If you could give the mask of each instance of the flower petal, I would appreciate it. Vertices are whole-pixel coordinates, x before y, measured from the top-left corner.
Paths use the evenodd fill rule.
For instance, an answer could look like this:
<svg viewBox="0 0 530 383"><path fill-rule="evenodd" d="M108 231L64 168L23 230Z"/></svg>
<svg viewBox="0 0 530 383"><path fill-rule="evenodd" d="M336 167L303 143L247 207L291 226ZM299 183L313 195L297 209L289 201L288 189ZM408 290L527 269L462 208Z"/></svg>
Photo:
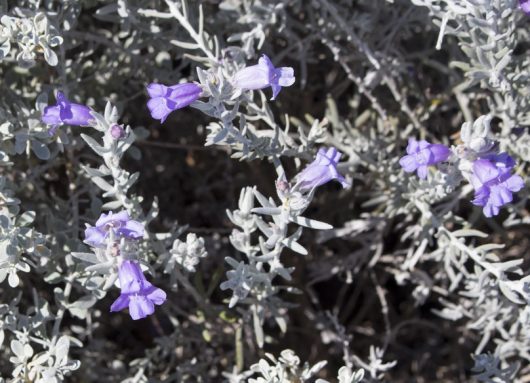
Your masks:
<svg viewBox="0 0 530 383"><path fill-rule="evenodd" d="M297 186L300 192L305 192L311 190L332 180L332 179L336 179L341 183L343 187L351 186L338 171L336 167L338 161L342 155L336 148L331 147L326 150L325 148L320 148L314 161L308 165L296 176Z"/></svg>
<svg viewBox="0 0 530 383"><path fill-rule="evenodd" d="M508 153L504 152L500 153L486 155L481 157L481 159L488 160L493 164L500 170L501 169L508 170L512 169L515 165L515 161Z"/></svg>
<svg viewBox="0 0 530 383"><path fill-rule="evenodd" d="M168 86L162 85L164 84L150 83L146 88L148 93L151 98L164 97L167 95L169 89Z"/></svg>
<svg viewBox="0 0 530 383"><path fill-rule="evenodd" d="M418 142L418 151L421 150L428 148L431 144L425 140L421 140L419 141Z"/></svg>
<svg viewBox="0 0 530 383"><path fill-rule="evenodd" d="M105 246L106 232L103 231L96 227L87 227L85 230L85 238L84 243L86 243L91 246L96 247L103 247Z"/></svg>
<svg viewBox="0 0 530 383"><path fill-rule="evenodd" d="M519 176L517 175L513 175L507 179L503 182L503 184L506 188L512 192L517 192L524 188L525 184L524 180Z"/></svg>
<svg viewBox="0 0 530 383"><path fill-rule="evenodd" d="M271 86L273 94L272 95L271 100L275 100L280 92L282 88L280 85L278 85L272 84Z"/></svg>
<svg viewBox="0 0 530 383"><path fill-rule="evenodd" d="M182 108L187 106L198 99L202 92L202 88L196 84L192 83L185 83L181 84L178 84L171 87L167 97L168 103L168 107L173 110ZM172 104L169 103L171 100Z"/></svg>
<svg viewBox="0 0 530 383"><path fill-rule="evenodd" d="M120 295L113 303L110 308L110 312L115 312L120 311L126 308L129 304L129 296L126 294L120 294Z"/></svg>
<svg viewBox="0 0 530 383"><path fill-rule="evenodd" d="M412 154L416 153L419 149L419 144L417 140L413 138L409 138L408 140L408 144L406 150L407 154L411 155Z"/></svg>
<svg viewBox="0 0 530 383"><path fill-rule="evenodd" d="M118 275L120 284L121 292L125 294L137 294L141 293L144 288L151 286L145 277L139 265L136 261L124 260L120 266L118 271Z"/></svg>
<svg viewBox="0 0 530 383"><path fill-rule="evenodd" d="M262 54L262 55L258 61L258 66L265 70L269 73L269 75L273 74L276 68L275 67L272 62L266 54Z"/></svg>
<svg viewBox="0 0 530 383"><path fill-rule="evenodd" d="M263 89L269 86L270 84L269 74L267 70L262 67L258 65L254 65L242 69L237 72L234 76L233 82L235 87L245 90L252 90Z"/></svg>
<svg viewBox="0 0 530 383"><path fill-rule="evenodd" d="M489 195L490 193L489 188L485 187L481 187L475 192L474 199L472 203L477 206L484 206L488 203Z"/></svg>
<svg viewBox="0 0 530 383"><path fill-rule="evenodd" d="M96 222L96 226L101 228L102 227L115 222L120 224L115 226L117 226L125 224L130 218L128 212L125 210L123 210L119 212L114 214L111 210L108 214L102 213L100 217Z"/></svg>
<svg viewBox="0 0 530 383"><path fill-rule="evenodd" d="M328 182L333 179L333 175L331 175L327 166L314 164L312 163L307 166L304 170L297 175L297 179L300 186L300 191L307 191L324 184Z"/></svg>
<svg viewBox="0 0 530 383"><path fill-rule="evenodd" d="M132 319L135 320L141 319L146 317L149 315L153 314L154 310L154 305L147 297L143 296L131 296L129 302L129 313Z"/></svg>
<svg viewBox="0 0 530 383"><path fill-rule="evenodd" d="M275 70L275 75L277 84L283 87L287 87L293 85L295 81L294 72L294 71L292 67L282 67Z"/></svg>
<svg viewBox="0 0 530 383"><path fill-rule="evenodd" d="M154 286L152 286L146 293L147 298L153 302L154 304L159 305L163 304L166 301L167 297L166 293L161 289Z"/></svg>
<svg viewBox="0 0 530 383"><path fill-rule="evenodd" d="M62 113L61 111L61 116L63 119L64 123L71 125L78 126L90 126L93 120L95 120L91 113L91 109L86 106L80 104L76 104L72 103L68 109L67 117L63 117Z"/></svg>
<svg viewBox="0 0 530 383"><path fill-rule="evenodd" d="M489 201L494 205L499 207L511 202L513 200L512 193L506 188L502 185L494 185L490 187L490 197Z"/></svg>
<svg viewBox="0 0 530 383"><path fill-rule="evenodd" d="M403 169L407 172L412 172L416 170L418 168L419 164L418 164L415 156L413 155L406 155L400 159L399 163Z"/></svg>
<svg viewBox="0 0 530 383"><path fill-rule="evenodd" d="M62 121L60 115L60 107L58 106L49 106L45 107L41 117L41 121L46 124L49 125L58 125L62 124Z"/></svg>
<svg viewBox="0 0 530 383"><path fill-rule="evenodd" d="M417 163L421 165L430 165L435 164L433 155L429 148L425 148L427 149L420 149L415 155Z"/></svg>
<svg viewBox="0 0 530 383"><path fill-rule="evenodd" d="M420 179L426 179L428 174L428 169L426 165L422 165L417 168L417 174Z"/></svg>
<svg viewBox="0 0 530 383"><path fill-rule="evenodd" d="M499 215L498 214L500 210L499 207L493 205L489 203L484 206L483 211L484 215L489 218L493 216Z"/></svg>
<svg viewBox="0 0 530 383"><path fill-rule="evenodd" d="M481 183L486 183L493 180L499 176L499 172L497 168L489 160L483 159L478 159L473 164L473 173L478 179Z"/></svg>
<svg viewBox="0 0 530 383"><path fill-rule="evenodd" d="M156 97L158 98L153 98L148 101L147 105L150 112L152 118L160 120L161 123L163 123L167 117L174 109L169 108L166 99L161 97Z"/></svg>
<svg viewBox="0 0 530 383"><path fill-rule="evenodd" d="M124 225L117 230L118 234L130 239L139 239L143 238L144 234L144 225L138 221L132 220L127 220Z"/></svg>
<svg viewBox="0 0 530 383"><path fill-rule="evenodd" d="M65 124L67 120L69 120L73 119L73 114L70 103L66 103L65 105L61 105L60 107L60 111L59 116L61 120L61 122L62 120Z"/></svg>
<svg viewBox="0 0 530 383"><path fill-rule="evenodd" d="M336 164L339 162L342 155L342 153L338 151L335 147L330 147L327 151L325 156L327 160L326 165L332 163Z"/></svg>
<svg viewBox="0 0 530 383"><path fill-rule="evenodd" d="M451 150L447 147L445 145L439 144L433 144L429 146L429 150L432 154L433 155L432 164L440 162L445 161L448 159L451 154Z"/></svg>

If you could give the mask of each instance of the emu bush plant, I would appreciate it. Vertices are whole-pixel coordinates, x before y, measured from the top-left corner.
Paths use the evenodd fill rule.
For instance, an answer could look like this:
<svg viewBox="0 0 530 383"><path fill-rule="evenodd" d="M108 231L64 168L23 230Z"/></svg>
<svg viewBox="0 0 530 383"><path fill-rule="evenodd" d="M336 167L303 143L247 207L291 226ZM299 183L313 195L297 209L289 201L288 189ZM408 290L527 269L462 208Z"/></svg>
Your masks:
<svg viewBox="0 0 530 383"><path fill-rule="evenodd" d="M0 382L252 382L526 382L530 373L530 257L527 173L530 163L530 2L513 0L151 0L0 0L0 354Z"/></svg>

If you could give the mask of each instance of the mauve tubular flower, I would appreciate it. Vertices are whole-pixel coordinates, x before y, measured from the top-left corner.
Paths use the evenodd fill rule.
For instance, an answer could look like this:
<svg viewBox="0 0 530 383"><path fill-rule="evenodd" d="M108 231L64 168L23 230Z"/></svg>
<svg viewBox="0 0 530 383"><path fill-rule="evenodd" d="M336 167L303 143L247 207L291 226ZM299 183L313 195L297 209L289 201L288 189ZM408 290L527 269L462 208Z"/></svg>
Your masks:
<svg viewBox="0 0 530 383"><path fill-rule="evenodd" d="M121 293L111 306L110 311L115 312L120 311L128 307L130 316L134 320L142 319L154 313L154 305L160 305L164 303L166 299L166 293L161 289L154 286L147 281L138 263L130 260L124 260L120 266L118 273L120 283Z"/></svg>
<svg viewBox="0 0 530 383"><path fill-rule="evenodd" d="M473 162L473 173L471 179L471 183L475 189L473 204L479 206L483 206L483 211L486 217L491 217L497 215L501 207L506 204L510 203L513 199L512 193L520 191L524 186L524 181L520 176L511 174L511 170L514 165L513 159L504 152L492 159L480 159Z"/></svg>
<svg viewBox="0 0 530 383"><path fill-rule="evenodd" d="M139 221L131 220L126 210L122 211L114 214L110 211L108 215L103 213L97 221L95 227L87 227L85 230L85 240L84 242L94 247L105 247L105 242L111 230L116 237L123 237L131 239L139 239L143 237L144 233L144 227Z"/></svg>
<svg viewBox="0 0 530 383"><path fill-rule="evenodd" d="M437 164L438 163L447 160L451 154L450 149L441 144L431 144L424 140L418 141L413 138L409 138L408 145L406 149L407 154L399 160L401 167L407 172L412 172L417 171L417 175L422 179L426 179L428 170L427 171L428 166Z"/></svg>
<svg viewBox="0 0 530 383"><path fill-rule="evenodd" d="M160 84L152 83L147 86L148 95L152 98L148 101L147 105L153 118L158 119L163 123L169 114L173 111L187 106L198 99L202 92L202 88L198 85L194 83L184 83L171 86L167 86Z"/></svg>
<svg viewBox="0 0 530 383"><path fill-rule="evenodd" d="M336 148L332 147L327 149L321 148L318 152L315 160L311 163L296 176L296 186L300 192L305 192L309 191L334 179L340 182L343 187L349 187L350 185L341 174L339 174L336 167L342 155Z"/></svg>
<svg viewBox="0 0 530 383"><path fill-rule="evenodd" d="M525 13L526 13L526 15L530 16L530 0L519 0L521 10Z"/></svg>
<svg viewBox="0 0 530 383"><path fill-rule="evenodd" d="M94 119L91 114L91 110L87 106L70 102L62 92L58 92L56 97L57 103L53 106L47 106L44 110L41 117L41 121L48 125L52 125L56 126L66 124L76 126L89 126Z"/></svg>
<svg viewBox="0 0 530 383"><path fill-rule="evenodd" d="M287 87L293 85L295 81L294 72L293 68L289 67L285 67L275 68L271 61L266 55L262 55L257 65L250 66L242 69L237 72L234 77L234 85L239 88L245 90L252 90L263 89L270 86L272 88L273 94L271 100L275 100L282 87Z"/></svg>

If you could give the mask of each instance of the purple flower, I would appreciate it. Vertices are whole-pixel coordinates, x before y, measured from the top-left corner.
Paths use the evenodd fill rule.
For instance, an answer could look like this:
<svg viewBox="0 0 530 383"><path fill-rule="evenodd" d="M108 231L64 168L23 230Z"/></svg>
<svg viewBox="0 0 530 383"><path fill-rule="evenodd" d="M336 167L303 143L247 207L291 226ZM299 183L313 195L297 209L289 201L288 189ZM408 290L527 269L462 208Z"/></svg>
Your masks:
<svg viewBox="0 0 530 383"><path fill-rule="evenodd" d="M160 305L164 303L166 299L166 293L161 289L154 286L147 281L138 263L130 260L124 260L120 266L118 273L120 283L121 293L111 306L110 311L115 312L120 311L128 307L130 316L134 320L142 319L149 315L153 314L154 310L154 305Z"/></svg>
<svg viewBox="0 0 530 383"><path fill-rule="evenodd" d="M53 106L47 106L44 110L41 117L41 121L48 125L52 125L56 126L66 124L76 126L90 126L92 121L94 121L94 117L92 117L90 108L84 105L72 103L68 100L62 92L58 92L56 97L57 103Z"/></svg>
<svg viewBox="0 0 530 383"><path fill-rule="evenodd" d="M271 100L275 100L281 89L281 87L287 87L293 85L295 81L294 72L293 68L289 67L285 67L275 68L269 58L264 53L259 60L257 65L250 66L242 69L237 72L234 77L234 85L239 88L245 90L252 90L263 89L269 86L271 86L273 93Z"/></svg>
<svg viewBox="0 0 530 383"><path fill-rule="evenodd" d="M530 16L530 0L519 0L520 7L523 12L527 14L526 15Z"/></svg>
<svg viewBox="0 0 530 383"><path fill-rule="evenodd" d="M167 86L160 84L152 83L147 86L147 90L151 98L148 102L147 105L153 118L158 119L163 123L169 114L173 111L187 106L198 99L203 89L198 85L194 83L188 83L178 84L171 86Z"/></svg>
<svg viewBox="0 0 530 383"><path fill-rule="evenodd" d="M341 174L339 174L336 168L342 154L336 148L332 147L327 149L320 148L314 161L310 164L295 177L297 182L295 186L299 191L304 192L309 191L334 179L338 180L342 185L344 187L349 187L350 185Z"/></svg>
<svg viewBox="0 0 530 383"><path fill-rule="evenodd" d="M125 137L125 131L122 125L114 124L110 127L110 134L113 139L118 140L119 140Z"/></svg>
<svg viewBox="0 0 530 383"><path fill-rule="evenodd" d="M431 144L424 140L418 141L413 138L409 138L408 144L406 150L407 154L399 160L401 167L407 172L412 172L417 171L417 175L422 179L427 178L427 167L447 160L451 154L450 149L441 144Z"/></svg>
<svg viewBox="0 0 530 383"><path fill-rule="evenodd" d="M131 239L139 239L143 237L144 233L144 227L139 221L131 220L126 210L122 211L114 214L110 211L108 215L103 213L97 221L95 227L87 227L85 231L85 240L84 242L94 247L104 247L106 240L110 234L111 231L115 237L123 237Z"/></svg>
<svg viewBox="0 0 530 383"><path fill-rule="evenodd" d="M510 203L513 199L512 193L520 191L524 186L524 181L520 176L510 174L515 162L510 156L505 153L493 156L489 159L485 158L474 161L473 166L473 173L471 177L471 183L475 189L473 204L479 206L483 206L483 211L486 217L491 217L497 215L501 207L506 204Z"/></svg>

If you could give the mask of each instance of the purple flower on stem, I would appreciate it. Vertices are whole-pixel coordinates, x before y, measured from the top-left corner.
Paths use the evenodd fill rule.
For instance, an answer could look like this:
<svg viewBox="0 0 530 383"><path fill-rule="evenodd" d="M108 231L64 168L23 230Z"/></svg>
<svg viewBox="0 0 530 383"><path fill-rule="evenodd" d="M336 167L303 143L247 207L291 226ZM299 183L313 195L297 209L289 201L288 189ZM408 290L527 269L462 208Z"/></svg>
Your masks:
<svg viewBox="0 0 530 383"><path fill-rule="evenodd" d="M474 199L472 203L477 206L482 206L485 217L491 217L497 215L501 207L506 204L510 203L513 199L512 193L520 191L524 186L524 181L520 176L510 174L515 162L510 156L505 153L494 156L490 159L485 158L474 161L473 166L473 173L471 177L471 183L475 189Z"/></svg>
<svg viewBox="0 0 530 383"><path fill-rule="evenodd" d="M424 140L418 141L413 138L409 138L408 144L406 149L407 155L403 156L399 161L402 168L407 172L412 172L417 171L417 175L424 180L427 176L427 170L428 166L437 164L438 163L447 160L451 154L450 149L441 144L431 144Z"/></svg>
<svg viewBox="0 0 530 383"><path fill-rule="evenodd" d="M327 149L321 148L318 152L314 161L311 163L296 176L296 183L295 188L302 192L307 192L334 179L340 182L343 187L349 187L350 185L338 171L337 168L338 162L342 155L336 148L332 147Z"/></svg>
<svg viewBox="0 0 530 383"><path fill-rule="evenodd" d="M118 140L119 140L125 137L125 131L122 125L114 124L110 127L110 134L113 139Z"/></svg>
<svg viewBox="0 0 530 383"><path fill-rule="evenodd" d="M44 110L41 117L41 121L48 125L58 126L59 125L66 124L76 126L90 126L92 121L94 121L94 117L92 117L90 108L84 105L72 103L68 100L62 92L58 92L56 97L57 103L53 106L47 106Z"/></svg>
<svg viewBox="0 0 530 383"><path fill-rule="evenodd" d="M130 316L134 320L142 319L154 313L154 305L160 305L164 303L166 299L166 293L161 289L154 286L147 281L138 263L130 260L125 260L120 265L118 273L121 291L120 295L111 306L110 311L115 312L120 311L128 307Z"/></svg>
<svg viewBox="0 0 530 383"><path fill-rule="evenodd" d="M527 14L526 15L530 16L530 0L519 0L520 7L523 12Z"/></svg>
<svg viewBox="0 0 530 383"><path fill-rule="evenodd" d="M114 214L110 211L108 215L103 213L97 221L95 227L87 227L85 231L85 240L84 242L94 247L105 247L105 242L111 231L115 237L123 237L131 239L139 239L143 237L144 233L144 227L139 221L131 220L126 210L122 211Z"/></svg>
<svg viewBox="0 0 530 383"><path fill-rule="evenodd" d="M275 100L282 87L287 87L293 85L295 81L294 72L293 68L289 67L285 67L275 68L269 58L264 53L259 60L257 65L250 66L242 69L237 72L234 77L234 85L239 88L245 90L252 90L263 89L270 86L272 88L273 94L271 100Z"/></svg>
<svg viewBox="0 0 530 383"><path fill-rule="evenodd" d="M148 95L152 98L148 101L147 105L153 118L158 119L163 123L169 114L173 111L187 106L198 99L202 92L202 88L198 85L194 83L184 83L171 86L167 86L160 84L152 83L147 86Z"/></svg>

